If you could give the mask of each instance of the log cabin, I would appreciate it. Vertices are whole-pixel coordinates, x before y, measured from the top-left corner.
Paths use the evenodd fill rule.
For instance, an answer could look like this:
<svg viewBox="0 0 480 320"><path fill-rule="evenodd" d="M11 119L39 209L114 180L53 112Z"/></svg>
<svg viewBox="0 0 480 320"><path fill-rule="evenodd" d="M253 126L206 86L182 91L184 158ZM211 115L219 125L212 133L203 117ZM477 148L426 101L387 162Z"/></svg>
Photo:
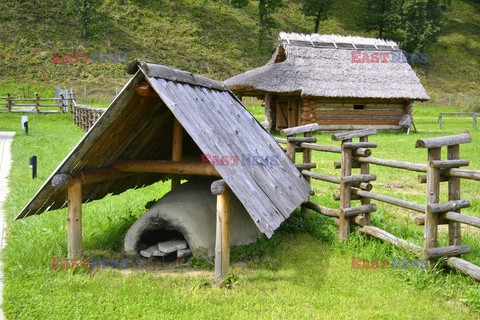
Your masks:
<svg viewBox="0 0 480 320"><path fill-rule="evenodd" d="M270 61L265 65L230 78L224 82L238 97L251 96L264 100L267 126L275 130L318 122L322 131L374 128L378 130L401 130L412 121L412 106L415 101L427 101L429 97L416 74L408 62L407 56L399 48L397 43L387 40L349 36L285 33L281 32L276 49Z"/></svg>

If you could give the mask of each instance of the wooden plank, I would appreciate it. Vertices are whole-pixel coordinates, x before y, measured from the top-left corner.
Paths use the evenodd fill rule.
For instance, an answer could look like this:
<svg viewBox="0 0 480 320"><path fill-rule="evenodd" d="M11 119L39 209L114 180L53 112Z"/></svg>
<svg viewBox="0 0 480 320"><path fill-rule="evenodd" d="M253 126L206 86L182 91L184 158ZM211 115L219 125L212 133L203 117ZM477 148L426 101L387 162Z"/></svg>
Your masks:
<svg viewBox="0 0 480 320"><path fill-rule="evenodd" d="M374 129L362 129L364 130L360 130L348 132L333 134L332 136L332 140L337 141L343 141L355 138L357 138L376 134L378 130Z"/></svg>
<svg viewBox="0 0 480 320"><path fill-rule="evenodd" d="M450 246L446 247L440 247L425 249L425 257L431 259L438 258L446 256L458 256L462 254L470 253L470 247L468 246Z"/></svg>
<svg viewBox="0 0 480 320"><path fill-rule="evenodd" d="M318 140L314 137L299 137L289 136L287 139L288 142L296 143L297 144L305 142L308 143L314 143Z"/></svg>
<svg viewBox="0 0 480 320"><path fill-rule="evenodd" d="M448 136L436 138L430 138L417 140L415 148L425 148L429 149L442 147L445 146L450 146L473 142L471 138L468 134L459 134L461 135ZM436 159L439 160L441 159Z"/></svg>
<svg viewBox="0 0 480 320"><path fill-rule="evenodd" d="M431 212L436 214L441 213L445 213L445 212L458 210L464 208L470 207L470 201L468 200L453 200L446 203L442 203L436 204L427 205L427 210L431 211Z"/></svg>
<svg viewBox="0 0 480 320"><path fill-rule="evenodd" d="M340 178L316 173L305 170L303 170L301 171L302 175L310 177L314 179L332 183L336 184L340 184Z"/></svg>
<svg viewBox="0 0 480 320"><path fill-rule="evenodd" d="M68 258L80 258L82 253L82 188L81 183L77 181L69 186L68 191L68 219L67 217L68 225Z"/></svg>
<svg viewBox="0 0 480 320"><path fill-rule="evenodd" d="M377 146L377 144L372 142L347 142L342 145L346 148L354 149L361 148L376 148Z"/></svg>
<svg viewBox="0 0 480 320"><path fill-rule="evenodd" d="M311 143L301 143L300 146L304 148L307 148L313 150L325 152L337 153L341 153L341 147L333 146L324 146Z"/></svg>
<svg viewBox="0 0 480 320"><path fill-rule="evenodd" d="M285 136L294 136L294 135L317 131L319 129L319 125L315 123L311 124L310 124L289 128L288 128L280 130L280 133Z"/></svg>
<svg viewBox="0 0 480 320"><path fill-rule="evenodd" d="M363 205L352 207L348 207L350 208L343 209L343 212L346 217L350 217L361 214L374 212L377 210L377 206L374 204L366 204L368 205Z"/></svg>
<svg viewBox="0 0 480 320"><path fill-rule="evenodd" d="M323 215L331 217L339 217L340 211L339 209L335 209L329 208L322 206L316 204L310 201L309 201L302 204L302 207L313 210L314 211Z"/></svg>
<svg viewBox="0 0 480 320"><path fill-rule="evenodd" d="M312 169L317 167L316 163L297 163L299 164L295 164L295 167L301 171L303 170Z"/></svg>
<svg viewBox="0 0 480 320"><path fill-rule="evenodd" d="M375 181L377 178L375 174L360 174L356 175L352 175L341 178L341 183L342 181L347 184L359 183L364 182Z"/></svg>

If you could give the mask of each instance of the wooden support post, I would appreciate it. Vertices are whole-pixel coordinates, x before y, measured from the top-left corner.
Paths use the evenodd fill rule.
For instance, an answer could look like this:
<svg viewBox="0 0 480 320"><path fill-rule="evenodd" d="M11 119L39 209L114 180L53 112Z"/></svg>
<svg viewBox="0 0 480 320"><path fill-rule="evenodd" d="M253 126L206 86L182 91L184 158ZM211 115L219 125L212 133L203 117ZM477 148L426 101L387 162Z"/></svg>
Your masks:
<svg viewBox="0 0 480 320"><path fill-rule="evenodd" d="M183 140L183 128L179 121L174 117L173 128L173 133L172 156L172 162L177 162L181 161L182 156ZM180 185L180 176L174 176L172 179L171 185L171 189L173 189Z"/></svg>
<svg viewBox="0 0 480 320"><path fill-rule="evenodd" d="M7 106L8 112L11 112L12 104L10 93L7 93Z"/></svg>
<svg viewBox="0 0 480 320"><path fill-rule="evenodd" d="M461 226L459 222L449 221L449 242L450 246L461 246ZM461 187L460 178L456 177L449 177L448 182L448 191L449 189L448 198L449 201L456 200L460 200L461 192ZM456 160L460 158L460 145L454 145L452 146L448 146L447 150L447 154L448 160ZM454 211L460 214L460 209Z"/></svg>
<svg viewBox="0 0 480 320"><path fill-rule="evenodd" d="M295 143L290 141L288 141L288 136L287 138L286 151L286 155L290 158L293 163L295 163L296 153L295 147Z"/></svg>
<svg viewBox="0 0 480 320"><path fill-rule="evenodd" d="M231 191L223 180L212 182L212 193L217 194L216 219L216 235L215 258L215 276L217 284L221 282L224 276L228 274L229 270L230 254L230 224L231 202Z"/></svg>
<svg viewBox="0 0 480 320"><path fill-rule="evenodd" d="M272 121L270 117L271 98L271 95L266 93L264 103L265 103L264 110L265 116L265 120L268 124L266 129L270 134L272 123Z"/></svg>
<svg viewBox="0 0 480 320"><path fill-rule="evenodd" d="M360 170L361 174L370 174L369 165L369 163L361 163L360 166ZM366 213L364 214L365 220L366 225L370 225L371 223L371 217L370 213ZM363 204L361 205L366 205L370 204L370 198L362 197L361 203ZM363 136L365 137L360 137L359 140L361 142L368 143L368 136ZM368 190L369 191L372 189Z"/></svg>
<svg viewBox="0 0 480 320"><path fill-rule="evenodd" d="M346 241L349 232L350 226L350 219L345 216L344 209L349 208L351 204L351 184L345 183L344 178L351 176L352 172L352 149L343 147L344 142L351 142L351 139L347 139L342 141L342 150L341 154L342 158L340 186L340 209L339 224L340 222L339 231L339 236L341 241Z"/></svg>
<svg viewBox="0 0 480 320"><path fill-rule="evenodd" d="M427 170L427 198L426 196L427 208L425 211L425 222L424 245L425 252L424 257L428 259L428 255L426 250L437 247L438 219L438 214L429 209L431 205L438 204L439 202L440 174L440 169L428 165ZM428 149L428 161L440 160L441 156L441 147L436 147Z"/></svg>
<svg viewBox="0 0 480 320"><path fill-rule="evenodd" d="M68 186L68 253L68 258L80 258L82 251L82 186L79 181L75 181Z"/></svg>
<svg viewBox="0 0 480 320"><path fill-rule="evenodd" d="M39 112L39 95L36 91L35 96L35 108L34 112L37 113Z"/></svg>
<svg viewBox="0 0 480 320"><path fill-rule="evenodd" d="M60 94L59 106L61 114L62 113L64 113L65 109L64 111L64 107L63 94Z"/></svg>

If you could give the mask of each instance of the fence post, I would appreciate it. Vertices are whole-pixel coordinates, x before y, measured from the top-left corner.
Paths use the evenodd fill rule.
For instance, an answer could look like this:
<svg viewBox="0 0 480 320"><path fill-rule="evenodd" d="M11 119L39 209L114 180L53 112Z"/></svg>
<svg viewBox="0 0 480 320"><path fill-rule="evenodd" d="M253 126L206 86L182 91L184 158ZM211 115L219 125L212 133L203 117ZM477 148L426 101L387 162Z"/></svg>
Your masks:
<svg viewBox="0 0 480 320"><path fill-rule="evenodd" d="M7 93L7 106L8 112L11 112L12 104L10 93Z"/></svg>
<svg viewBox="0 0 480 320"><path fill-rule="evenodd" d="M425 249L433 248L437 247L438 219L438 214L431 211L431 206L439 203L440 174L440 169L433 166L431 162L441 159L441 147L428 148L427 180L427 195L426 199L427 205L425 215L425 227L424 240L425 258L429 258Z"/></svg>
<svg viewBox="0 0 480 320"><path fill-rule="evenodd" d="M344 143L353 141L351 139L347 139L342 141L341 160L341 171L340 194L340 204L339 227L339 236L341 241L345 241L347 239L350 227L350 219L346 217L343 209L349 208L351 205L351 188L350 184L344 182L345 177L351 176L352 172L352 148L345 148Z"/></svg>
<svg viewBox="0 0 480 320"><path fill-rule="evenodd" d="M39 95L37 91L35 94L35 113L39 113Z"/></svg>
<svg viewBox="0 0 480 320"><path fill-rule="evenodd" d="M360 167L361 174L370 174L369 165L369 163L362 163L361 162ZM370 213L365 213L364 215L365 221L367 225L371 225L371 217ZM370 198L364 197L362 197L361 202L362 205L367 205L371 203ZM359 140L361 142L368 142L368 136L362 136L364 137L360 137Z"/></svg>
<svg viewBox="0 0 480 320"><path fill-rule="evenodd" d="M448 201L456 200L460 200L461 194L461 182L460 178L456 177L449 177L448 182ZM461 226L459 222L449 221L448 230L449 228L449 246L461 246ZM448 160L456 160L460 159L460 145L447 146L447 154ZM460 209L454 211L460 213Z"/></svg>
<svg viewBox="0 0 480 320"><path fill-rule="evenodd" d="M61 113L64 113L65 110L64 109L65 105L64 104L63 98L64 100L63 94L60 94L60 107L59 105Z"/></svg>
<svg viewBox="0 0 480 320"><path fill-rule="evenodd" d="M292 136L287 136L286 153L286 155L290 158L293 163L295 163L296 153L296 146L294 142L288 141L288 138L290 137L294 137L295 135Z"/></svg>

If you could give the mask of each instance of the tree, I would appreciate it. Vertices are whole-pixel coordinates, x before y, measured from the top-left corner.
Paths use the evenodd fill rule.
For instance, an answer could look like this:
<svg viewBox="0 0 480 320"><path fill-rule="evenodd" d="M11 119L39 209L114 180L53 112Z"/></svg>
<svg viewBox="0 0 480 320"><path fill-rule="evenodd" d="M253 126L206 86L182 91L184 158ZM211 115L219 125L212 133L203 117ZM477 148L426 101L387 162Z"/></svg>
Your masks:
<svg viewBox="0 0 480 320"><path fill-rule="evenodd" d="M100 0L70 0L69 3L69 8L73 16L77 18L77 19L81 25L82 29L82 36L86 39L89 33L88 28L97 20L99 16L98 12L98 8L100 5Z"/></svg>
<svg viewBox="0 0 480 320"><path fill-rule="evenodd" d="M263 48L263 42L265 37L266 31L274 25L274 20L272 19L272 15L279 7L283 6L283 0L258 0L258 25L259 29L258 48L259 52L262 52ZM230 2L233 6L237 8L241 8L245 7L249 4L249 0L231 0Z"/></svg>
<svg viewBox="0 0 480 320"><path fill-rule="evenodd" d="M305 16L314 18L314 33L318 33L319 26L320 22L326 20L331 17L331 8L334 0L303 0L302 12Z"/></svg>
<svg viewBox="0 0 480 320"><path fill-rule="evenodd" d="M443 14L442 9L443 2L439 0L402 0L401 10L402 28L405 34L402 43L403 49L409 52L417 52L424 51L427 47L429 45L435 42L439 31Z"/></svg>
<svg viewBox="0 0 480 320"><path fill-rule="evenodd" d="M392 32L397 29L399 24L398 7L397 0L361 0L359 3L361 15L357 19L357 24L362 29L366 31L378 31L378 38L383 38L385 33Z"/></svg>

